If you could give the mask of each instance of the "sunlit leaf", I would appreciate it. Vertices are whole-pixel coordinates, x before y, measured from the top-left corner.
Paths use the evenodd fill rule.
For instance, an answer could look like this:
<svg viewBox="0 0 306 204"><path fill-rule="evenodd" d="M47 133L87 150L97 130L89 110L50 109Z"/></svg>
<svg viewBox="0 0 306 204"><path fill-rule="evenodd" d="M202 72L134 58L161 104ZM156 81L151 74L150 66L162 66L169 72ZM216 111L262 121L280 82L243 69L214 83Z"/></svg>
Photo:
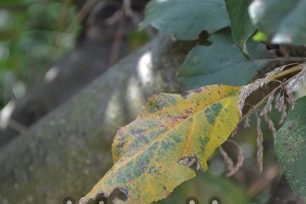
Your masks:
<svg viewBox="0 0 306 204"><path fill-rule="evenodd" d="M302 197L306 199L306 133L306 97L297 100L293 110L288 114L288 118L283 126L277 133L275 148L276 153L279 163L284 171L286 177L292 189Z"/></svg>
<svg viewBox="0 0 306 204"><path fill-rule="evenodd" d="M306 37L305 33L306 27L306 0L292 0L288 1L280 0L256 0L250 5L249 9L250 15L254 23L263 31L270 35L272 43L291 43L295 44L304 45L306 41Z"/></svg>
<svg viewBox="0 0 306 204"><path fill-rule="evenodd" d="M239 91L241 87L235 87L219 85L214 85L190 91L187 95L183 96L175 94L163 94L152 96L149 100L145 108L138 118L126 126L118 130L113 145L113 156L115 163L111 169L82 200L84 203L102 193L105 197L109 197L116 188L125 194L127 198L126 203L141 203L145 204L162 199L172 192L174 188L183 182L196 176L194 170L180 163L181 159L188 157L196 158L203 170L207 170L207 161L217 147L227 140L230 134L237 125L240 118L238 110Z"/></svg>
<svg viewBox="0 0 306 204"><path fill-rule="evenodd" d="M197 46L190 51L179 71L179 80L186 89L195 88L212 84L244 85L250 82L257 73L266 66L270 59L260 57L262 55L266 55L264 51L264 47L262 44L253 42L248 44L249 46L250 57L248 59L235 44L232 40L230 34L225 32L214 34L209 40L213 42L209 47L205 46Z"/></svg>
<svg viewBox="0 0 306 204"><path fill-rule="evenodd" d="M141 27L144 27L150 24L162 32L169 34L179 39L184 40L190 40L197 39L201 31L205 30L209 33L213 33L225 27L229 26L229 21L225 6L224 0L151 0L147 6L145 12L146 16L144 20L141 24Z"/></svg>

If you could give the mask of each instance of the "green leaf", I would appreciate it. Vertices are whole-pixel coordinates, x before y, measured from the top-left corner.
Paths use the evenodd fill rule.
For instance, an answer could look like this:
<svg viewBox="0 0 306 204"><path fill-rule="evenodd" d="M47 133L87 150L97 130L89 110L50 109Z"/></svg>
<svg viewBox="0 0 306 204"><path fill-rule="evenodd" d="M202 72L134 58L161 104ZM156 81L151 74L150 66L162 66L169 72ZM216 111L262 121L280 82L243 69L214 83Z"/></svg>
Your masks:
<svg viewBox="0 0 306 204"><path fill-rule="evenodd" d="M248 53L246 45L246 43L250 36L255 32L255 28L252 23L248 13L248 7L251 1L249 0L225 0L227 9L231 23L232 37L237 46L239 46L246 55Z"/></svg>
<svg viewBox="0 0 306 204"><path fill-rule="evenodd" d="M255 41L260 42L267 42L268 40L268 38L265 33L261 32L256 32L256 34L251 38Z"/></svg>
<svg viewBox="0 0 306 204"><path fill-rule="evenodd" d="M201 31L205 30L209 33L213 33L225 27L229 26L229 21L227 13L225 8L225 4L223 0L152 0L147 6L145 12L146 15L144 20L139 27L144 27L150 24L162 32L169 34L179 39L184 40L192 40L197 39Z"/></svg>
<svg viewBox="0 0 306 204"><path fill-rule="evenodd" d="M286 121L277 133L275 148L276 154L280 165L284 171L286 177L292 189L302 197L306 199L306 135L306 96L296 101L293 111L290 112Z"/></svg>
<svg viewBox="0 0 306 204"><path fill-rule="evenodd" d="M253 1L249 8L250 15L254 23L263 31L270 35L272 43L290 43L300 45L304 45L306 42L306 37L305 33L306 27L306 0L286 0L288 1L280 0L262 0L260 1Z"/></svg>
<svg viewBox="0 0 306 204"><path fill-rule="evenodd" d="M207 170L207 161L217 147L226 141L230 134L236 127L240 119L240 115L238 109L239 93L240 87L236 87L220 85L216 85L190 91L187 95L183 96L176 94L164 94L156 95L151 97L142 113L132 122L126 126L118 130L113 145L113 156L115 164L82 200L81 203L87 203L90 199L95 199L98 194L103 193L104 197L109 197L116 188L125 194L127 198L126 203L140 203L145 204L162 199L169 195L175 188L183 182L192 178L196 175L193 169L179 162L186 157L196 158L197 164L201 166L203 170Z"/></svg>
<svg viewBox="0 0 306 204"><path fill-rule="evenodd" d="M211 84L245 85L251 81L258 71L265 67L269 61L268 59L263 59L259 57L264 53L264 48L262 44L254 42L249 44L249 48L251 56L248 59L233 42L229 33L222 32L214 35L210 38L213 44L209 47L203 46L197 46L190 51L180 69L178 79L186 89L199 87Z"/></svg>
<svg viewBox="0 0 306 204"><path fill-rule="evenodd" d="M172 193L165 199L154 204L180 204L187 203L186 200L191 199L196 199L199 204L203 203L204 204L208 203L209 204L213 203L208 201L214 198L220 199L221 203L228 204L245 204L250 203L247 197L247 192L232 181L230 179L218 176L218 177L212 175L208 173L203 174L199 174L196 178L183 183L180 187L176 188L173 193Z"/></svg>

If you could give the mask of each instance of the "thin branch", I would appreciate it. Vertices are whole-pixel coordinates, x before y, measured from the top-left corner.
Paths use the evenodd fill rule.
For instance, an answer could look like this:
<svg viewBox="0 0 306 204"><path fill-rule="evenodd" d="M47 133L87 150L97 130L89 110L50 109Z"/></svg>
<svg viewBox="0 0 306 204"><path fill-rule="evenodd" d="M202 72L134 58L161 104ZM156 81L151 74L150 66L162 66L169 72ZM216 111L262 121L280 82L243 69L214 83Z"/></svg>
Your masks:
<svg viewBox="0 0 306 204"><path fill-rule="evenodd" d="M300 71L305 67L298 65L293 67L281 72L274 75L268 78L272 81L285 76L292 73L299 71ZM287 81L289 81L288 79Z"/></svg>
<svg viewBox="0 0 306 204"><path fill-rule="evenodd" d="M248 195L251 199L252 198L262 191L264 189L271 185L271 181L281 173L279 167L276 165L274 165L267 168L266 169L262 175L251 184L248 190Z"/></svg>
<svg viewBox="0 0 306 204"><path fill-rule="evenodd" d="M8 127L9 127L16 131L20 134L24 133L28 128L28 127L18 121L11 118L12 119L9 119Z"/></svg>
<svg viewBox="0 0 306 204"><path fill-rule="evenodd" d="M227 141L235 145L236 148L237 146L238 151L238 155L236 164L234 166L234 163L232 159L231 159L227 153L222 147L221 145L219 148L219 150L224 160L227 165L228 171L229 171L226 176L230 177L231 176L235 174L240 168L243 165L244 161L243 151L239 144L233 140L229 140Z"/></svg>
<svg viewBox="0 0 306 204"><path fill-rule="evenodd" d="M99 0L87 0L83 6L77 14L76 16L67 28L66 31L68 33L72 33L72 30L74 30L78 23L85 19L86 15L88 14L91 9Z"/></svg>
<svg viewBox="0 0 306 204"><path fill-rule="evenodd" d="M138 25L141 20L138 14L132 10L131 4L131 0L123 0L124 12L125 10L126 15L130 17L132 20L134 24L134 25Z"/></svg>
<svg viewBox="0 0 306 204"><path fill-rule="evenodd" d="M125 18L124 13L121 9L119 16L120 15L119 23L118 23L115 34L112 48L111 49L111 53L109 63L109 67L115 63L118 60L120 51L122 45L122 41L124 30L126 27L125 22Z"/></svg>

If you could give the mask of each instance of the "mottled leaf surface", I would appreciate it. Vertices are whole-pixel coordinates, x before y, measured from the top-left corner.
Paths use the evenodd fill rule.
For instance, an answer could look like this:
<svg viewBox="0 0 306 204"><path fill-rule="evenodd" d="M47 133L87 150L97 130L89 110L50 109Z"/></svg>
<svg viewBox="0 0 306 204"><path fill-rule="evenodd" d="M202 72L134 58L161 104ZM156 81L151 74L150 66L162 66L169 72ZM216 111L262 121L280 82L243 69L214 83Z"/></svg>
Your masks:
<svg viewBox="0 0 306 204"><path fill-rule="evenodd" d="M227 32L221 32L214 35L209 40L213 42L209 47L205 46L197 46L190 51L181 67L179 74L179 80L186 89L195 88L212 84L242 85L249 83L257 73L260 70L266 66L269 60L260 57L265 53L263 44L253 42L249 44L250 50L250 58L247 58L235 44L232 40L230 34Z"/></svg>
<svg viewBox="0 0 306 204"><path fill-rule="evenodd" d="M270 35L272 43L290 43L300 45L305 45L306 41L306 0L286 0L288 1L280 0L256 0L250 5L249 10L250 15L253 21L259 28L261 30Z"/></svg>
<svg viewBox="0 0 306 204"><path fill-rule="evenodd" d="M183 40L192 40L197 39L201 31L205 30L210 33L213 33L225 27L229 26L230 22L229 23L228 15L226 11L225 4L223 0L151 0L147 6L145 12L145 18L140 26L144 27L150 24L157 29L164 33L170 34L176 38Z"/></svg>
<svg viewBox="0 0 306 204"><path fill-rule="evenodd" d="M284 171L286 177L292 189L302 197L306 199L306 96L297 101L293 110L289 113L285 123L280 129L277 133L275 148L276 153L279 163Z"/></svg>
<svg viewBox="0 0 306 204"><path fill-rule="evenodd" d="M255 28L252 23L248 13L248 7L251 1L252 0L225 0L227 9L231 23L232 37L237 46L242 49L242 51L246 54L248 54L246 43L250 36L255 32Z"/></svg>
<svg viewBox="0 0 306 204"><path fill-rule="evenodd" d="M149 99L145 108L139 116L132 122L126 126L118 130L113 143L113 156L115 164L83 200L97 197L98 192L102 192L107 198L116 188L125 193L127 197L126 203L141 203L145 204L162 199L172 192L174 188L183 182L190 179L195 176L194 170L186 166L178 163L181 159L188 156L197 158L197 159L203 170L207 170L207 160L218 146L223 143L237 125L240 118L237 105L239 98L239 87L235 87L219 85L214 85L191 91L184 96L173 94L162 94L153 96Z"/></svg>

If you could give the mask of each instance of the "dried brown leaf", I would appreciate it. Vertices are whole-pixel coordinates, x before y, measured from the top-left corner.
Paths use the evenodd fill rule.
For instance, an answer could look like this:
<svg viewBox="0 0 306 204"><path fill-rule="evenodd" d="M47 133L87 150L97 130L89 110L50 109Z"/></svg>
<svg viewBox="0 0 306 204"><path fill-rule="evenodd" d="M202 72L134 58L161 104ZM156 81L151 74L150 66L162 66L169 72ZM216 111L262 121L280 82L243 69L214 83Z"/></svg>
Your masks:
<svg viewBox="0 0 306 204"><path fill-rule="evenodd" d="M261 128L261 119L256 113L257 123L257 162L259 169L260 172L264 171L263 170L263 134Z"/></svg>
<svg viewBox="0 0 306 204"><path fill-rule="evenodd" d="M225 150L221 147L219 149L222 156L226 164L227 164L228 172L226 176L230 177L231 176L235 174L240 168L243 164L244 160L243 151L239 144L232 140L227 140L230 142L235 145L238 149L238 155L236 164L235 165L232 159L231 159Z"/></svg>

